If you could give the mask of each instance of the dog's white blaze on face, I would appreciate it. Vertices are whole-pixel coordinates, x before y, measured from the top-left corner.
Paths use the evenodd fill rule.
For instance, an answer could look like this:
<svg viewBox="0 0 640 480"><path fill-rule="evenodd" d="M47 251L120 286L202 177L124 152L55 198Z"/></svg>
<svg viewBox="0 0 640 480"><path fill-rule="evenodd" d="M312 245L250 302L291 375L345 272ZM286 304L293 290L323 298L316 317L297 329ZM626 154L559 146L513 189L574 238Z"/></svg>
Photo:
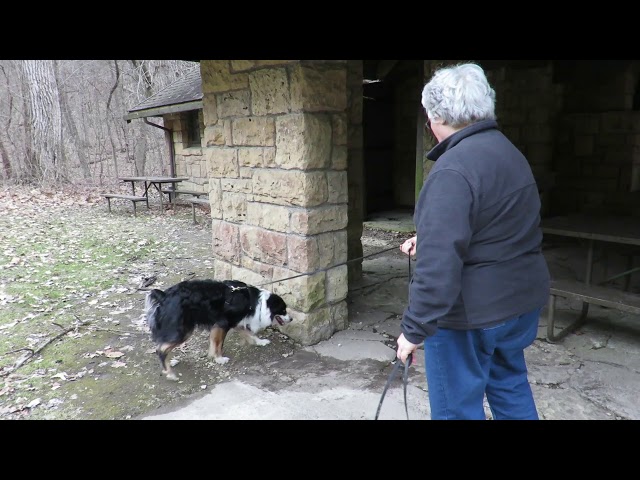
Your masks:
<svg viewBox="0 0 640 480"><path fill-rule="evenodd" d="M290 322L292 320L290 316L285 312L284 316L283 314L272 315L276 312L272 312L268 306L268 301L272 294L269 291L263 290L260 295L261 313L261 325L265 328L269 326L276 326L283 325Z"/></svg>
<svg viewBox="0 0 640 480"><path fill-rule="evenodd" d="M277 326L289 323L292 319L289 314L281 315L275 315L272 320L272 313L267 306L267 301L272 294L266 290L261 290L257 303L255 311L252 315L245 317L239 324L240 327L247 327L254 333L258 332L270 326Z"/></svg>

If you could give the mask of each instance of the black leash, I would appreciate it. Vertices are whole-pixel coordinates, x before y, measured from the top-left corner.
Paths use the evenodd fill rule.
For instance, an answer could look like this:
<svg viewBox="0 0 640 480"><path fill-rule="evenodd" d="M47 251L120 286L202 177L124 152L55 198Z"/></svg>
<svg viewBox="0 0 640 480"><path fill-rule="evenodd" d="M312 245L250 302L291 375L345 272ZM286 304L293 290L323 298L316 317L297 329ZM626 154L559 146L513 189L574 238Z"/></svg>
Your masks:
<svg viewBox="0 0 640 480"><path fill-rule="evenodd" d="M399 358L396 363L388 379L382 394L375 417L375 420L377 420L388 388L391 382L394 378L396 374L399 369L400 365L403 365ZM404 402L406 415L408 421L409 419L406 392L408 380L408 369L412 362L413 354L409 354L404 365L403 383L404 393Z"/></svg>
<svg viewBox="0 0 640 480"><path fill-rule="evenodd" d="M389 386L396 374L399 368L402 363L398 358L388 379L382 394L375 417L375 420L377 420L382 406L382 404ZM408 356L404 366L403 383L404 397L405 413L406 411L407 420L409 420L408 411L406 392L408 380L408 369L412 362L413 355L411 352ZM411 280L411 255L408 255L408 258L409 284Z"/></svg>
<svg viewBox="0 0 640 480"><path fill-rule="evenodd" d="M259 284L254 286L260 287L300 277L313 275L317 273L324 272L336 267L348 264L348 263L367 258L389 251L398 248L397 245L365 256L359 257L328 267L319 269L309 272L302 273L294 276L288 277L273 281Z"/></svg>
<svg viewBox="0 0 640 480"><path fill-rule="evenodd" d="M258 287L260 287L304 276L312 275L320 272L327 271L338 266L345 265L351 262L363 259L383 253L399 247L395 246L368 255L348 260L339 264L324 268L269 282L256 285ZM413 354L409 354L406 362L404 365L403 386L404 390L404 402L407 419L409 421L408 410L406 392L408 380L408 369L412 362ZM390 384L399 368L402 363L398 358L396 363L387 381L379 403L375 418L377 420L385 395ZM408 259L409 263L408 267L409 275L409 283L411 280L411 255L408 255Z"/></svg>

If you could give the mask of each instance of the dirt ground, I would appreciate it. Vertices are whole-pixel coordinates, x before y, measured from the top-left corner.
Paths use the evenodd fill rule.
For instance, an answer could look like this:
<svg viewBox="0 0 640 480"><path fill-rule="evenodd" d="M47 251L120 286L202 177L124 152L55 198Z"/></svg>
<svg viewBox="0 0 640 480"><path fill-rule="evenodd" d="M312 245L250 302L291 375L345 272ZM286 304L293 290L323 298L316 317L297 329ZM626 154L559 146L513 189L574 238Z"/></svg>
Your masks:
<svg viewBox="0 0 640 480"><path fill-rule="evenodd" d="M138 206L138 216L134 219L130 202L112 202L112 213L108 214L106 202L95 189L53 192L34 188L0 187L0 318L0 419L128 419L242 375L267 373L277 361L291 355L302 347L278 331L269 329L261 335L272 343L263 348L242 345L233 332L228 336L224 351L232 360L222 367L206 357L208 336L205 332L198 332L172 356L180 382L170 382L160 375L160 366L145 324L140 319L144 304L144 284L163 289L184 279L213 277L210 222L207 211L198 211L198 224L193 224L190 205L183 205L160 212L159 203L152 203L151 210ZM408 235L366 229L363 239L365 256L398 244ZM398 248L380 255L403 256Z"/></svg>

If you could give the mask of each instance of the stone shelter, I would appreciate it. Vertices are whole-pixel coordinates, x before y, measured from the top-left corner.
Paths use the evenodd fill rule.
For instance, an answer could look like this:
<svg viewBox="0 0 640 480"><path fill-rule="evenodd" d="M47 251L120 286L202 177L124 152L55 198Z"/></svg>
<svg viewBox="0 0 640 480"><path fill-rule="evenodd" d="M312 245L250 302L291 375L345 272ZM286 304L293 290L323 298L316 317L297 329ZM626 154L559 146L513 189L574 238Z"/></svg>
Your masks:
<svg viewBox="0 0 640 480"><path fill-rule="evenodd" d="M420 91L436 67L461 60L199 60L193 70L127 112L125 120L162 118L162 124L152 124L166 131L171 154L171 174L189 177L186 188L209 193L212 223L212 249L216 278L231 278L257 284L298 276L268 287L285 298L296 320L287 326L286 333L303 344L314 344L347 327L349 285L361 277L363 221L379 212L397 210L412 211L416 197L432 166L424 155L434 145L420 103ZM485 69L496 91L498 121L503 131L526 155L539 182L544 216L574 212L638 214L640 179L640 61L477 60Z"/></svg>

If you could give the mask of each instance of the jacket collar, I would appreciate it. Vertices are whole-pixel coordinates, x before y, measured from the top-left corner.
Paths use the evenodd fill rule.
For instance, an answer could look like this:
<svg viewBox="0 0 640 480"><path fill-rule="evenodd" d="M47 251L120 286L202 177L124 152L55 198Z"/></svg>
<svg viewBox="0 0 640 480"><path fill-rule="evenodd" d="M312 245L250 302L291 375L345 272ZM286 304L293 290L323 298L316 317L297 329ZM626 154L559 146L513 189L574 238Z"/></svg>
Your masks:
<svg viewBox="0 0 640 480"><path fill-rule="evenodd" d="M440 142L432 149L427 154L427 158L430 160L435 161L448 150L458 144L461 140L479 132L490 129L497 129L499 124L494 120L489 119L487 120L482 120L472 124L456 132Z"/></svg>

